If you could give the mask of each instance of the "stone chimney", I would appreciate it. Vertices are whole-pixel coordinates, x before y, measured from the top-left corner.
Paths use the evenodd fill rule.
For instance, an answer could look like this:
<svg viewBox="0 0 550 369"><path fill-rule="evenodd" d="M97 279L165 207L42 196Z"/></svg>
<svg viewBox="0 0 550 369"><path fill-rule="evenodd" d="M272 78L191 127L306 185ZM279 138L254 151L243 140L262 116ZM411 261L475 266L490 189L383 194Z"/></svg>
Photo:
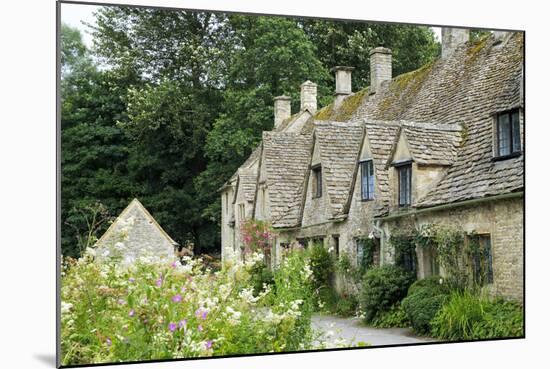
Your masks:
<svg viewBox="0 0 550 369"><path fill-rule="evenodd" d="M444 27L441 30L441 44L442 48L441 53L441 59L447 59L454 52L457 47L465 43L469 40L469 29L454 28Z"/></svg>
<svg viewBox="0 0 550 369"><path fill-rule="evenodd" d="M378 47L370 50L370 84L369 93L374 94L380 87L383 82L392 80L392 53L390 49L382 47Z"/></svg>
<svg viewBox="0 0 550 369"><path fill-rule="evenodd" d="M353 67L345 66L336 66L330 70L335 73L335 80L336 84L335 93L334 92L335 97L334 106L338 107L345 98L352 93L352 89L351 74L354 69Z"/></svg>
<svg viewBox="0 0 550 369"><path fill-rule="evenodd" d="M278 96L274 98L274 128L278 128L283 121L291 116L291 98L287 96Z"/></svg>
<svg viewBox="0 0 550 369"><path fill-rule="evenodd" d="M301 85L301 105L300 109L305 111L305 109L309 110L312 114L316 112L317 108L317 84L314 83L308 80Z"/></svg>

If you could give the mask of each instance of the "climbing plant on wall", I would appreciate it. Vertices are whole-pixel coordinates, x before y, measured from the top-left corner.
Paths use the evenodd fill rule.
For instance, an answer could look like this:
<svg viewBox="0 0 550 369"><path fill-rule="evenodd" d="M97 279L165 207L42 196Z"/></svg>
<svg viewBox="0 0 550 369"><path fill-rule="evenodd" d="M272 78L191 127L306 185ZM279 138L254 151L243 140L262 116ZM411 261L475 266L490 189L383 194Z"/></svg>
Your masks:
<svg viewBox="0 0 550 369"><path fill-rule="evenodd" d="M394 250L395 264L408 271L416 274L417 267L416 246L415 240L416 238L416 229L410 229L400 230L396 229L391 232L389 243L393 246Z"/></svg>
<svg viewBox="0 0 550 369"><path fill-rule="evenodd" d="M422 225L415 233L414 238L415 245L422 248L435 250L438 263L444 268L447 281L453 288L463 289L468 283L468 263L466 257L469 255L464 246L466 233L462 230L454 227L432 224Z"/></svg>

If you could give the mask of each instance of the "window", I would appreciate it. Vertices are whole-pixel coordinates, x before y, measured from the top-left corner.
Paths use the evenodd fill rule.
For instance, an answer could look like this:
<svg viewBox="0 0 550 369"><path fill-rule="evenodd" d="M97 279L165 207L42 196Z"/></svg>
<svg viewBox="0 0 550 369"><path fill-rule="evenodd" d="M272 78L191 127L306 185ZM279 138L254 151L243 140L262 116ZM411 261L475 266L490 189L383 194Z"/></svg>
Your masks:
<svg viewBox="0 0 550 369"><path fill-rule="evenodd" d="M245 211L244 204L240 204L238 205L239 211L239 219L240 221L244 221L245 219Z"/></svg>
<svg viewBox="0 0 550 369"><path fill-rule="evenodd" d="M471 245L470 250L472 250L471 255L472 259L473 279L475 284L484 285L493 283L493 277L492 256L490 235L473 235L475 236L470 236L468 241Z"/></svg>
<svg viewBox="0 0 550 369"><path fill-rule="evenodd" d="M313 198L318 198L322 196L322 169L320 164L313 167L312 168L313 179L312 186L312 190Z"/></svg>
<svg viewBox="0 0 550 369"><path fill-rule="evenodd" d="M362 200L374 200L374 179L373 160L368 160L360 163L361 167L361 196Z"/></svg>
<svg viewBox="0 0 550 369"><path fill-rule="evenodd" d="M356 242L356 258L357 266L360 267L363 265L364 253L366 246L366 240L364 239L357 239Z"/></svg>
<svg viewBox="0 0 550 369"><path fill-rule="evenodd" d="M521 153L521 140L519 112L519 108L511 111L498 114L497 117L497 143L496 147L497 157L504 157Z"/></svg>
<svg viewBox="0 0 550 369"><path fill-rule="evenodd" d="M408 164L397 167L398 177L399 197L398 201L399 207L405 207L411 205L411 176L412 168L411 164Z"/></svg>
<svg viewBox="0 0 550 369"><path fill-rule="evenodd" d="M261 189L261 213L264 218L266 217L266 188L264 185Z"/></svg>
<svg viewBox="0 0 550 369"><path fill-rule="evenodd" d="M334 253L337 258L339 255L339 235L333 235L333 241Z"/></svg>

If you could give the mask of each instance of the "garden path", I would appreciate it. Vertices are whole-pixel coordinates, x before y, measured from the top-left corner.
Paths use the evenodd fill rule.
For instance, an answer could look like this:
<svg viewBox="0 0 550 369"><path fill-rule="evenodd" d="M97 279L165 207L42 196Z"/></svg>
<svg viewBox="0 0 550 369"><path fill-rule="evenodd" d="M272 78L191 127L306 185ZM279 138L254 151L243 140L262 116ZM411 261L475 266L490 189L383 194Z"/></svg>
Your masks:
<svg viewBox="0 0 550 369"><path fill-rule="evenodd" d="M355 346L358 342L366 343L372 346L405 344L429 342L435 341L434 339L426 337L418 337L408 328L374 328L363 325L359 318L345 318L328 315L314 315L312 318L312 327L317 330L323 332L326 338L330 340L339 339L343 339L350 345Z"/></svg>

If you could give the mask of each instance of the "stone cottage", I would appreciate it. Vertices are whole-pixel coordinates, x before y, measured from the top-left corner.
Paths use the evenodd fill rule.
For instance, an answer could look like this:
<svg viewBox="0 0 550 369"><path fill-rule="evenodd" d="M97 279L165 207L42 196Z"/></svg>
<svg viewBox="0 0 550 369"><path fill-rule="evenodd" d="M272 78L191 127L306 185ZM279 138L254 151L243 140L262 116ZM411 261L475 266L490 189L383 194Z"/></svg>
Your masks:
<svg viewBox="0 0 550 369"><path fill-rule="evenodd" d="M392 232L407 227L419 228L426 224L445 224L458 227L473 236L467 242L478 242L487 256L487 262L477 268L484 268L485 282L496 294L521 300L523 295L523 198L524 177L523 32L496 32L478 41L470 42L468 29L444 28L442 32L442 52L440 58L414 71L392 77L392 51L382 47L372 48L370 62L371 86L355 93L351 89L352 67L334 67L336 86L333 103L317 111L316 85L308 80L301 87L301 110L292 116L289 97L275 97L273 131L264 132L262 142L220 190L222 205L222 256L239 255L242 243L239 233L239 223L251 218L269 221L278 233L271 252L272 263L277 264L283 248L296 241L307 247L313 242L322 242L337 254L345 252L357 259L367 238L374 243L373 264L393 263L395 251L389 242ZM417 249L415 270L419 278L441 273L428 252Z"/></svg>

